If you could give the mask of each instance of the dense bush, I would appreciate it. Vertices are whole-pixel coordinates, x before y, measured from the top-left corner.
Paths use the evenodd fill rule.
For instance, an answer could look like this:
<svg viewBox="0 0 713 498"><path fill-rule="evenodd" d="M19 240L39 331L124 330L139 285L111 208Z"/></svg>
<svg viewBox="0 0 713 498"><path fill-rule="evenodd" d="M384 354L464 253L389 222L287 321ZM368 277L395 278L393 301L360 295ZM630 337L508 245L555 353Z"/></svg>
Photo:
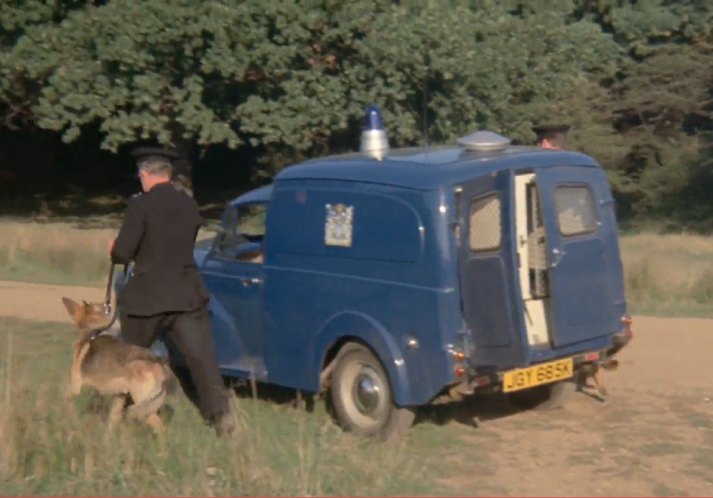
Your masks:
<svg viewBox="0 0 713 498"><path fill-rule="evenodd" d="M572 123L571 144L597 157L607 168L623 214L687 219L688 228L705 228L713 211L710 190L713 186L711 136L713 129L713 3L696 1L600 2L573 0L552 6L526 1L393 2L314 0L211 0L126 0L88 1L18 0L0 5L0 125L28 132L37 128L60 134L67 143L92 134L88 145L113 151L145 138L176 146L197 159L198 153L218 144L248 152L266 176L295 159L355 148L364 107L374 102L382 106L393 146L448 142L475 129L489 128L526 143L534 141L533 123L565 120Z"/></svg>

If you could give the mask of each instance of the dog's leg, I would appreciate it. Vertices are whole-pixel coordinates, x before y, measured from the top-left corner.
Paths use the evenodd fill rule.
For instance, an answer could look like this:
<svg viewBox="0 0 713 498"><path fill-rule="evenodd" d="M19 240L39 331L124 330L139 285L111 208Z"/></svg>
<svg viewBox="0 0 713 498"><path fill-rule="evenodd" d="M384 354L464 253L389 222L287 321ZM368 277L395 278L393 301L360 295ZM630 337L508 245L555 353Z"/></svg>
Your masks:
<svg viewBox="0 0 713 498"><path fill-rule="evenodd" d="M598 367L591 376L593 380L597 390L599 394L603 396L607 396L607 390L603 384L601 377L601 371Z"/></svg>
<svg viewBox="0 0 713 498"><path fill-rule="evenodd" d="M71 369L70 380L70 395L75 397L80 394L83 383L81 368L82 362L89 349L89 344L85 344L75 349L75 351Z"/></svg>
<svg viewBox="0 0 713 498"><path fill-rule="evenodd" d="M79 395L81 391L82 385L82 379L79 367L75 367L75 365L73 365L71 370L70 381L69 397L75 397Z"/></svg>
<svg viewBox="0 0 713 498"><path fill-rule="evenodd" d="M108 420L108 425L111 430L123 419L124 406L127 398L123 395L119 395L114 397L110 408Z"/></svg>
<svg viewBox="0 0 713 498"><path fill-rule="evenodd" d="M162 457L166 455L165 424L157 412L153 412L145 419L145 423L150 426L156 435L157 439L158 439L159 449L158 455Z"/></svg>
<svg viewBox="0 0 713 498"><path fill-rule="evenodd" d="M583 391L585 387L586 388L590 387L587 381L589 377L593 377L596 372L598 367L591 363L584 363L580 368L578 372L577 385L579 391Z"/></svg>
<svg viewBox="0 0 713 498"><path fill-rule="evenodd" d="M165 432L165 425L163 421L158 414L159 413L154 412L149 415L145 420L146 424L150 426L158 436L162 436Z"/></svg>

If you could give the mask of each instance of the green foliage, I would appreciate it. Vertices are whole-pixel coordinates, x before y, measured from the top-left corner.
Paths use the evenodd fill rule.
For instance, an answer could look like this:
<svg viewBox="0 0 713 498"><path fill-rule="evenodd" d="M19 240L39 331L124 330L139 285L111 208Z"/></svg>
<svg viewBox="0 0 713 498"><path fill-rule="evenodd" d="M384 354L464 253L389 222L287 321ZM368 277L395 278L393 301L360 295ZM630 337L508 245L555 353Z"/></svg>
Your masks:
<svg viewBox="0 0 713 498"><path fill-rule="evenodd" d="M103 147L112 151L141 139L204 149L215 144L252 149L266 175L297 159L356 148L364 106L375 103L382 107L392 146L450 142L478 128L492 129L527 144L535 140L530 127L536 122L566 120L573 124L572 144L599 159L607 168L624 214L692 213L702 222L713 210L704 186L713 186L709 132L713 129L712 102L713 72L713 5L704 1L649 0L644 2L565 1L554 7L537 2L473 0L415 2L310 0L210 0L71 2L28 0L4 3L0 8L0 123L9 126L35 126L60 133L66 142L76 141L87 129L99 129Z"/></svg>

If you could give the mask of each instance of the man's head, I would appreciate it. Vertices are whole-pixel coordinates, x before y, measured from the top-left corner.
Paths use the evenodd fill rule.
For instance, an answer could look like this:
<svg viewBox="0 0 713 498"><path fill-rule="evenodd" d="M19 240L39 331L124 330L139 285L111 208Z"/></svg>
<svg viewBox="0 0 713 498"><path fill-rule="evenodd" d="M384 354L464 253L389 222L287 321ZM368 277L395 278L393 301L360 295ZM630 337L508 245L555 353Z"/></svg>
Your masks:
<svg viewBox="0 0 713 498"><path fill-rule="evenodd" d="M533 131L537 134L537 145L542 148L549 149L558 150L566 148L567 144L566 135L570 128L570 126L565 124L547 124L533 127Z"/></svg>
<svg viewBox="0 0 713 498"><path fill-rule="evenodd" d="M146 148L142 148L134 150L133 154L137 159L138 175L142 185L142 189L146 192L150 191L155 185L162 183L170 182L173 172L172 159L178 157L176 153L168 149Z"/></svg>

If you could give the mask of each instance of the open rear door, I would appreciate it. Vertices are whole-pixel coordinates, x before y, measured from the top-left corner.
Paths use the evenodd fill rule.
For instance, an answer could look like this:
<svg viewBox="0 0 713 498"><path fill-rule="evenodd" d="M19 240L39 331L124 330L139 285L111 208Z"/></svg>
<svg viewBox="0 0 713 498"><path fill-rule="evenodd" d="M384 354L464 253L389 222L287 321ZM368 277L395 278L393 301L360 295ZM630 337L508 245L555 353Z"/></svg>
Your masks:
<svg viewBox="0 0 713 498"><path fill-rule="evenodd" d="M460 285L464 318L475 342L474 363L480 367L504 368L522 364L525 360L524 346L517 317L521 306L513 300L513 287L516 281L512 240L513 220L511 209L511 178L506 170L490 176L478 178L459 186L458 205L460 223L459 248Z"/></svg>
<svg viewBox="0 0 713 498"><path fill-rule="evenodd" d="M615 332L623 304L623 296L621 267L616 239L616 226L613 214L612 200L605 174L601 169L593 168L554 167L540 170L536 173L547 243L547 264L553 328L549 333L554 348L577 343Z"/></svg>

